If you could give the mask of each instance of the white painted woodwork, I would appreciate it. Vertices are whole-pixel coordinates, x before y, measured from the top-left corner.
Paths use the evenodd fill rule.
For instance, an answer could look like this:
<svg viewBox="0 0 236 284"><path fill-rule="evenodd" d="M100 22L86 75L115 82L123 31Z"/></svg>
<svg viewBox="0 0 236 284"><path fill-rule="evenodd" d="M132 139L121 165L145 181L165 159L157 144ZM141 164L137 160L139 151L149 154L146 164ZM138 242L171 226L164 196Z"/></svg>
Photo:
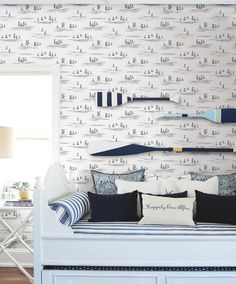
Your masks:
<svg viewBox="0 0 236 284"><path fill-rule="evenodd" d="M99 272L93 271L63 271L53 270L51 271L47 270L43 272L43 283L54 284L98 284L165 284L220 284L225 283L230 284L234 284L236 280L236 276L235 273L220 272L216 273L210 272L122 272L114 272L108 271L104 272L100 271Z"/></svg>

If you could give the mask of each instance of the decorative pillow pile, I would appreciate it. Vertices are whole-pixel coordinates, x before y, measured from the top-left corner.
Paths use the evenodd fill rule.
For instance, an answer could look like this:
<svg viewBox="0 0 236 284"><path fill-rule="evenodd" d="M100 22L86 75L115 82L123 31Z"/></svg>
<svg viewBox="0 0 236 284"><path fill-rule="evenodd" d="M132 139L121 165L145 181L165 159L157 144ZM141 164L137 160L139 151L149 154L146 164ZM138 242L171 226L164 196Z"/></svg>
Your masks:
<svg viewBox="0 0 236 284"><path fill-rule="evenodd" d="M90 205L87 192L77 192L75 193L70 195L62 198L49 204L50 208L55 211L58 218L61 223L65 225L70 226L77 222L78 221L89 212L90 206Z"/></svg>
<svg viewBox="0 0 236 284"><path fill-rule="evenodd" d="M187 225L194 226L193 217L193 208L194 198L173 198L154 196L142 194L143 204L143 218L139 222L139 224L152 224L175 225Z"/></svg>
<svg viewBox="0 0 236 284"><path fill-rule="evenodd" d="M120 174L110 174L92 170L91 172L95 189L97 194L116 194L117 192L117 188L115 184L115 180L119 179L129 181L141 182L144 178L144 171L146 171L142 169L140 170L128 173Z"/></svg>
<svg viewBox="0 0 236 284"><path fill-rule="evenodd" d="M193 212L197 222L210 222L236 224L236 173L230 175L212 176L190 173L193 180L172 178L167 179L159 177L157 181L155 180L144 182L144 170L140 170L123 174L109 174L96 171L91 171L96 192L92 193L78 192L60 199L48 205L56 212L59 220L62 224L70 226L77 222L91 210L91 215L90 222L138 221L142 217L138 224L188 225L192 226L195 225L193 219ZM220 194L235 195L235 196L218 196L218 183Z"/></svg>
<svg viewBox="0 0 236 284"><path fill-rule="evenodd" d="M236 195L236 173L231 173L233 174L222 175L218 175L219 196L220 195ZM192 180L203 181L205 181L211 178L213 177L210 175L205 175L201 173L197 173L191 172L190 173Z"/></svg>
<svg viewBox="0 0 236 284"><path fill-rule="evenodd" d="M91 218L88 220L91 222L102 222L125 221L136 221L140 218L137 217L137 191L134 192L122 194L106 195L96 194L89 192L88 193L90 203L91 211Z"/></svg>
<svg viewBox="0 0 236 284"><path fill-rule="evenodd" d="M211 194L201 193L203 192L196 191L196 198L197 210L196 221L201 222L220 223L224 223L236 225L236 196L223 196Z"/></svg>

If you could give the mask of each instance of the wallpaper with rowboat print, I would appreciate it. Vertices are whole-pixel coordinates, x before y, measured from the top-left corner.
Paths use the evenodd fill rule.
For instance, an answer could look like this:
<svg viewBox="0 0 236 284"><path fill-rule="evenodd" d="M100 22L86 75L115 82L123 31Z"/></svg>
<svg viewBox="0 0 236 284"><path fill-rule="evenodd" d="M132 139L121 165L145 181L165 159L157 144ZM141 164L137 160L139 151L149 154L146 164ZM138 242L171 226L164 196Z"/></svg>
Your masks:
<svg viewBox="0 0 236 284"><path fill-rule="evenodd" d="M98 169L109 172L122 172L146 167L147 178L154 178L159 175L165 176L185 174L189 171L202 171L209 174L230 173L236 171L236 156L231 154L198 154L148 153L130 157L104 158L88 156L86 149L89 141L128 141L153 146L213 146L235 147L236 139L236 124L225 125L215 124L205 120L182 119L178 120L153 120L153 115L169 113L198 113L219 107L236 107L236 6L174 5L136 5L114 6L96 5L92 6L68 5L33 5L11 6L0 6L0 64L52 64L56 62L61 67L60 119L60 159L80 190L92 189L90 169ZM131 103L112 109L100 109L95 107L94 98L96 92L109 90L124 92L131 95L160 96L170 96L178 93L182 100L181 104L166 102Z"/></svg>

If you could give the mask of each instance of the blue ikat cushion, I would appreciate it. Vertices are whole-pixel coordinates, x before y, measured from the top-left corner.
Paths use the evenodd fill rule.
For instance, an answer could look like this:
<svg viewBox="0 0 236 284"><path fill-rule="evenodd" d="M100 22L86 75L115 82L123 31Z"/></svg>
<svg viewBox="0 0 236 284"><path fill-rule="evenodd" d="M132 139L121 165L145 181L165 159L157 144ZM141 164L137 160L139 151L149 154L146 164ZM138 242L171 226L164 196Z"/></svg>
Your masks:
<svg viewBox="0 0 236 284"><path fill-rule="evenodd" d="M97 171L93 170L91 172L95 189L96 193L99 194L104 194L109 195L118 193L117 192L117 188L115 184L115 180L118 179L129 181L138 182L143 181L144 177L144 173L145 171L146 170L143 169L139 170L127 173L117 174L110 174Z"/></svg>
<svg viewBox="0 0 236 284"><path fill-rule="evenodd" d="M216 176L218 177L219 191L219 195L236 195L236 173L231 173L233 174L220 175ZM207 175L200 173L190 172L191 178L192 180L201 181L205 181L214 176L210 175Z"/></svg>
<svg viewBox="0 0 236 284"><path fill-rule="evenodd" d="M115 184L115 179L120 179L128 181L143 181L144 177L144 169L136 171L122 174L109 174L96 171L92 170L91 172L93 179L94 187L97 194L116 194L117 192L117 188Z"/></svg>

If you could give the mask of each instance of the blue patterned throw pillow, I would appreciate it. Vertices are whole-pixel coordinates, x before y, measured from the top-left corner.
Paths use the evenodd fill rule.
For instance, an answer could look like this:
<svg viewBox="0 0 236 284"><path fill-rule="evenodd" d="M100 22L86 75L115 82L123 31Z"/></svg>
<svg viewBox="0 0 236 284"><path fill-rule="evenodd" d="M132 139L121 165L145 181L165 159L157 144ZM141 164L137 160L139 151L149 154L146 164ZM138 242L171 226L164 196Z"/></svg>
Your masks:
<svg viewBox="0 0 236 284"><path fill-rule="evenodd" d="M115 184L115 180L117 179L121 179L121 180L138 182L142 181L144 178L144 174L145 170L141 169L136 171L127 173L119 174L110 174L92 170L91 172L95 189L96 193L99 194L107 194L105 195L112 194L116 194L117 192L117 188Z"/></svg>
<svg viewBox="0 0 236 284"><path fill-rule="evenodd" d="M218 174L219 193L219 195L236 195L236 173L231 173L233 174L219 175ZM190 172L191 178L193 180L201 181L205 181L214 176L210 175L205 175L201 173Z"/></svg>

